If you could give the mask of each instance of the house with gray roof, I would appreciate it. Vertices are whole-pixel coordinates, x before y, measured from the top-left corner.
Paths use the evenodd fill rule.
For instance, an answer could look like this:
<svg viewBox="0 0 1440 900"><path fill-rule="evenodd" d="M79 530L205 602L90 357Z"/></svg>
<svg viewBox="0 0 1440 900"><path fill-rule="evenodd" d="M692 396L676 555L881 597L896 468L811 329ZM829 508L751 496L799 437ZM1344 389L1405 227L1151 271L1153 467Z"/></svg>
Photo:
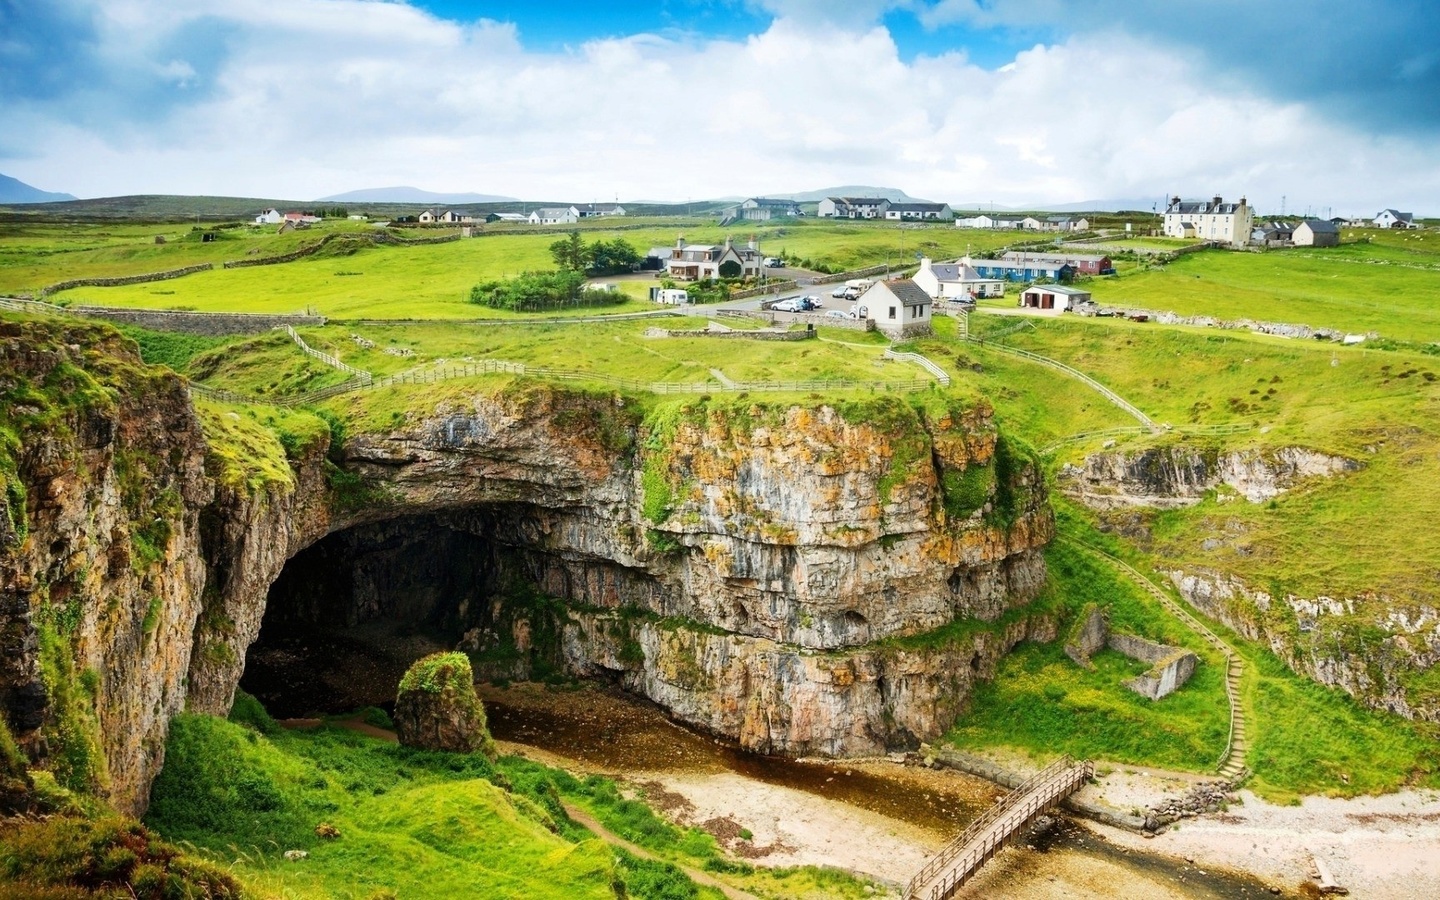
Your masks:
<svg viewBox="0 0 1440 900"><path fill-rule="evenodd" d="M531 225L573 224L580 219L580 211L575 206L563 208L540 208L532 212L528 218Z"/></svg>
<svg viewBox="0 0 1440 900"><path fill-rule="evenodd" d="M802 215L799 204L794 200L753 197L745 200L736 206L725 210L724 219L731 220L767 221L773 218L798 217Z"/></svg>
<svg viewBox="0 0 1440 900"><path fill-rule="evenodd" d="M817 216L825 217L859 219L867 219L884 218L887 210L893 202L885 198L847 197L828 197L820 201Z"/></svg>
<svg viewBox="0 0 1440 900"><path fill-rule="evenodd" d="M912 280L934 299L952 299L961 301L991 297L1004 296L1004 279L981 275L973 266L968 257L949 264L933 262L925 256Z"/></svg>
<svg viewBox="0 0 1440 900"><path fill-rule="evenodd" d="M1253 228L1253 210L1248 206L1245 196L1235 203L1226 203L1219 194L1208 200L1185 200L1175 195L1167 207L1164 217L1163 233L1167 236L1228 244L1234 247L1243 247L1250 239Z"/></svg>
<svg viewBox="0 0 1440 900"><path fill-rule="evenodd" d="M1413 213L1403 212L1387 208L1376 215L1372 222L1373 226L1379 228L1396 228L1400 229L1419 228L1419 224L1414 221Z"/></svg>
<svg viewBox="0 0 1440 900"><path fill-rule="evenodd" d="M1293 232L1292 241L1295 246L1310 246L1321 247L1338 246L1340 238L1339 226L1330 221L1321 219L1306 219L1296 226Z"/></svg>
<svg viewBox="0 0 1440 900"><path fill-rule="evenodd" d="M856 300L856 311L861 317L874 321L876 328L894 339L898 339L931 333L931 318L934 300L924 289L910 278L891 281L878 281Z"/></svg>
<svg viewBox="0 0 1440 900"><path fill-rule="evenodd" d="M918 202L890 202L883 213L885 219L890 220L908 221L917 220L950 220L954 218L953 211L949 205L944 203Z"/></svg>

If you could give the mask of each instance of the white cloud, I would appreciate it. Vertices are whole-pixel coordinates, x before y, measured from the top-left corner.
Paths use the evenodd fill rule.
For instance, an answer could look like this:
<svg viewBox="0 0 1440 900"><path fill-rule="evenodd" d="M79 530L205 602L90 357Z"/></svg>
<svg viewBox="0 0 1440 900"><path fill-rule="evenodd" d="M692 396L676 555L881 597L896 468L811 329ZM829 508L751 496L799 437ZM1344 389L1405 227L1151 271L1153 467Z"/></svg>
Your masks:
<svg viewBox="0 0 1440 900"><path fill-rule="evenodd" d="M887 184L936 199L1014 204L1218 192L1276 205L1284 193L1291 203L1361 212L1387 204L1440 210L1440 174L1418 143L1381 139L1331 123L1303 105L1277 103L1214 82L1184 59L1122 35L1084 37L1028 50L997 72L972 65L959 53L904 62L883 27L820 25L805 16L806 0L768 4L784 14L767 31L743 41L672 40L653 35L592 42L563 55L526 52L511 26L485 21L464 25L438 20L402 4L338 0L153 5L130 0L105 4L102 34L118 54L168 47L154 65L190 85L205 67L177 56L165 39L179 28L223 18L228 49L205 101L178 106L166 122L121 134L47 120L43 107L22 110L34 153L13 152L4 170L30 182L83 195L151 192L310 197L384 184L499 193L548 200L688 198L807 189L846 183ZM877 1L855 5L858 20L896 4Z"/></svg>

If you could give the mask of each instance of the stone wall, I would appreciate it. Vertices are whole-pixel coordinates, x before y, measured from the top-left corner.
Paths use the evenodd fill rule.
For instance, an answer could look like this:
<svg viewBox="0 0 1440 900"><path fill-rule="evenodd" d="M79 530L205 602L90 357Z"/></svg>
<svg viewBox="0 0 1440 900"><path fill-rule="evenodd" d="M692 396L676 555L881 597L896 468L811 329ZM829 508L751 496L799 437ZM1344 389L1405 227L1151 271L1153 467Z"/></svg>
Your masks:
<svg viewBox="0 0 1440 900"><path fill-rule="evenodd" d="M1088 669L1093 668L1090 657L1101 649L1107 647L1133 659L1153 664L1151 670L1124 682L1126 687L1152 700L1158 700L1178 690L1192 675L1199 660L1193 652L1165 645L1134 635L1110 631L1106 612L1094 604L1089 604L1080 614L1072 628L1064 648L1066 655L1078 665Z"/></svg>
<svg viewBox="0 0 1440 900"><path fill-rule="evenodd" d="M1094 604L1090 604L1082 611L1073 627L1064 648L1066 655L1078 665L1087 668L1094 668L1089 658L1105 646L1108 633L1108 624L1104 612Z"/></svg>
<svg viewBox="0 0 1440 900"><path fill-rule="evenodd" d="M1198 660L1195 654L1187 650L1170 648L1171 652L1157 661L1149 672L1124 681L1126 687L1152 700L1158 700L1173 693L1186 683L1194 673Z"/></svg>
<svg viewBox="0 0 1440 900"><path fill-rule="evenodd" d="M169 280L214 269L213 263L204 263L161 272L124 276L74 279L53 284L41 289L38 295L41 297L79 287L110 287Z"/></svg>
<svg viewBox="0 0 1440 900"><path fill-rule="evenodd" d="M146 328L152 330L212 336L221 336L258 333L286 325L295 326L317 326L326 324L326 317L297 314L273 314L215 313L76 305L68 308L68 312L75 315Z"/></svg>
<svg viewBox="0 0 1440 900"><path fill-rule="evenodd" d="M817 333L813 330L798 331L740 330L715 330L707 329L673 330L654 328L648 328L644 334L648 337L697 337L727 339L770 341L800 341L817 338Z"/></svg>

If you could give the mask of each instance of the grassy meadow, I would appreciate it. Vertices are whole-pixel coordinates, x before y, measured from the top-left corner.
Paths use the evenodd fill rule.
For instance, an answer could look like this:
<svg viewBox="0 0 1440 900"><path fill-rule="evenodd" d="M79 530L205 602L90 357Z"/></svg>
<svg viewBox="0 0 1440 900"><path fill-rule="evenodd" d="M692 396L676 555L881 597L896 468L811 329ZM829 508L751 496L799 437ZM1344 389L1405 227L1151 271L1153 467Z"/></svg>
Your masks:
<svg viewBox="0 0 1440 900"><path fill-rule="evenodd" d="M155 785L146 823L172 840L185 842L223 866L260 896L349 900L401 896L472 896L477 885L486 885L486 897L523 899L632 897L638 900L721 900L718 890L697 886L675 864L702 869L761 898L809 900L863 898L875 890L868 882L835 871L810 867L768 870L729 858L705 831L671 825L642 802L626 798L615 781L598 777L580 778L515 756L491 762L483 756L421 752L329 725L305 732L278 728L253 699L240 695L231 721L189 714L176 719L167 744L167 764ZM561 800L585 809L611 831L661 858L651 862L610 847L568 817ZM302 849L310 855L298 865L282 858L286 849ZM321 837L316 829L322 822L338 829L338 837Z"/></svg>
<svg viewBox="0 0 1440 900"><path fill-rule="evenodd" d="M1173 311L1183 315L1208 315L1223 319L1253 319L1330 327L1357 333L1378 332L1382 337L1406 341L1440 341L1440 251L1440 231L1395 232L1346 230L1345 243L1333 248L1292 248L1252 254L1213 250L1186 255L1162 267L1125 270L1115 277L1093 279L1087 283L1098 302Z"/></svg>
<svg viewBox="0 0 1440 900"><path fill-rule="evenodd" d="M444 244L409 247L380 246L347 253L327 251L289 264L205 272L169 281L105 288L83 287L53 295L56 302L211 311L287 313L314 310L332 318L502 318L520 315L468 304L469 289L479 281L554 267L548 249L558 234L506 232ZM333 230L356 230L355 223L327 223L322 227L280 236L267 229L236 229L210 245L186 238L155 246L152 234L162 226L136 228L127 242L95 225L62 260L49 245L63 238L44 229L0 226L0 292L32 290L67 278L152 272L200 263L282 253L316 241ZM1001 246L1016 239L1015 233L966 231L946 225L901 228L880 223L801 222L721 229L713 224L665 225L614 230L586 229L587 238L625 238L643 253L651 247L672 245L680 231L690 243L719 243L729 236L738 241L758 238L762 252L839 271L892 262L896 267L913 263L917 252L944 259ZM635 305L606 309L611 312L654 308L643 298L646 282L629 282L621 289L636 299ZM96 245L106 233L116 243Z"/></svg>

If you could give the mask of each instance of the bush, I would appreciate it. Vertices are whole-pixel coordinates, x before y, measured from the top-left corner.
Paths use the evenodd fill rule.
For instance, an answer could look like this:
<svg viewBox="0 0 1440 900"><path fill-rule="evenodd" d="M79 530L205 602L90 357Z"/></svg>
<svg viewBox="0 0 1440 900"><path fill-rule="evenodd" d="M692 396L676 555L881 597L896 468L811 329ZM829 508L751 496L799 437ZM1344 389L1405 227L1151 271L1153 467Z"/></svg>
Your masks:
<svg viewBox="0 0 1440 900"><path fill-rule="evenodd" d="M526 312L542 311L585 306L603 306L620 304L626 301L626 296L619 292L591 290L585 287L585 277L580 271L563 270L552 272L526 272L512 279L485 282L472 287L469 302L497 309Z"/></svg>
<svg viewBox="0 0 1440 900"><path fill-rule="evenodd" d="M0 897L60 898L104 896L134 897L140 900L169 900L173 898L202 898L216 900L243 896L238 882L213 865L185 856L176 848L155 838L142 824L116 816L95 820L71 817L58 817L42 821L13 825L0 832L0 879L11 883L0 889Z"/></svg>

